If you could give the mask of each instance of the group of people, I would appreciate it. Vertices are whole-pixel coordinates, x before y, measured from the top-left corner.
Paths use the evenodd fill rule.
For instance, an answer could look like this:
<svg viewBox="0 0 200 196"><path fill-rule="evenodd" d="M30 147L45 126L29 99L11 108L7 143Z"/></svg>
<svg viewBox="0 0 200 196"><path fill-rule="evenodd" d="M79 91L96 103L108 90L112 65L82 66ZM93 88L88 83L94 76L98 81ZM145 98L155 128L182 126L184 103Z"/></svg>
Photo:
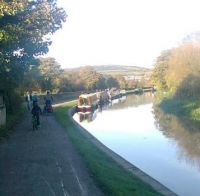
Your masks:
<svg viewBox="0 0 200 196"><path fill-rule="evenodd" d="M41 107L39 106L38 101L38 97L35 92L33 96L32 93L27 92L27 96L26 94L25 98L27 105L27 109L32 112L30 113L34 116L36 116L37 120L37 125L40 126L40 116L42 113ZM52 113L52 104L53 98L49 91L47 91L47 93L45 97L44 98L45 103L44 107L43 112L47 112L45 111L50 110Z"/></svg>

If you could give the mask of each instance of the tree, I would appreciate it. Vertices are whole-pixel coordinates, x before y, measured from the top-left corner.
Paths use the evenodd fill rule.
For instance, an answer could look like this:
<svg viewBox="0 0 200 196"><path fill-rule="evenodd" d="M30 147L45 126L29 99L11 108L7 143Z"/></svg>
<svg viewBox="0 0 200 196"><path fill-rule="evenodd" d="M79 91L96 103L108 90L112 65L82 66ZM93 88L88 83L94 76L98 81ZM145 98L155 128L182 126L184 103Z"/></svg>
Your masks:
<svg viewBox="0 0 200 196"><path fill-rule="evenodd" d="M127 87L127 83L125 79L122 75L116 75L115 78L116 79L118 83L120 88L122 89L126 89Z"/></svg>
<svg viewBox="0 0 200 196"><path fill-rule="evenodd" d="M193 34L186 37L181 44L177 47L167 51L164 51L157 59L154 70L152 76L153 82L156 86L158 88L162 90L166 90L171 92L171 95L181 98L199 96L198 89L199 91L200 77L200 44L199 33Z"/></svg>
<svg viewBox="0 0 200 196"><path fill-rule="evenodd" d="M40 86L42 91L48 90L52 90L58 88L58 81L57 81L60 76L61 78L62 70L59 65L54 58L49 57L47 58L40 58L39 61L39 68L38 66L40 73Z"/></svg>
<svg viewBox="0 0 200 196"><path fill-rule="evenodd" d="M200 47L197 47L197 46L190 43L186 43L188 44L184 44L174 49L171 55L169 62L168 69L166 77L168 87L170 90L175 92L179 87L183 81L188 75L195 74L195 75L200 73Z"/></svg>
<svg viewBox="0 0 200 196"><path fill-rule="evenodd" d="M1 0L0 9L0 17L4 16L5 15L13 15L17 12L21 10L23 10L23 9L27 4L28 2L25 0L21 0L20 2L17 0L9 1Z"/></svg>
<svg viewBox="0 0 200 196"><path fill-rule="evenodd" d="M24 77L23 83L21 84L20 89L21 87L20 91L23 93L25 91L39 91L41 90L40 83L39 83L41 79L41 74L39 69L38 66L30 66L28 71L25 72Z"/></svg>
<svg viewBox="0 0 200 196"><path fill-rule="evenodd" d="M65 21L66 17L65 11L57 6L56 0L42 0L32 1L24 0L20 1L12 0L8 1L2 0L0 7L0 85L1 83L0 90L6 91L7 97L14 93L21 83L22 83L24 75L29 69L29 65L36 65L37 61L36 57L40 55L44 54L48 52L48 47L51 43L49 35L53 33L57 30L62 27L62 23Z"/></svg>
<svg viewBox="0 0 200 196"><path fill-rule="evenodd" d="M73 85L70 80L66 77L62 77L59 82L59 92L68 92L73 90Z"/></svg>
<svg viewBox="0 0 200 196"><path fill-rule="evenodd" d="M106 79L105 84L107 88L118 87L119 87L118 81L113 77L112 76L108 76Z"/></svg>
<svg viewBox="0 0 200 196"><path fill-rule="evenodd" d="M163 51L159 57L157 58L156 62L152 76L152 82L158 89L163 90L168 90L166 78L167 70L168 72L169 61L171 54L172 51L170 50L165 50L167 51Z"/></svg>
<svg viewBox="0 0 200 196"><path fill-rule="evenodd" d="M80 70L79 75L79 76L82 80L84 84L86 90L92 90L100 88L102 84L103 80L102 75L96 72L92 67L88 66L84 67Z"/></svg>

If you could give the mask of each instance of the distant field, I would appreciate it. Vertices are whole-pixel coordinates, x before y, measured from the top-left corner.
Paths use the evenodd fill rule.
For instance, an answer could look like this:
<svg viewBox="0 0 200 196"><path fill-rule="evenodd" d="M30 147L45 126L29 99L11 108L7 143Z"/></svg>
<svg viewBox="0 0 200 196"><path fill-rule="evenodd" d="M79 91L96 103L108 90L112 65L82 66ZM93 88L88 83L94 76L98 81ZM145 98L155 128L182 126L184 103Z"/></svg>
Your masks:
<svg viewBox="0 0 200 196"><path fill-rule="evenodd" d="M101 65L99 66L91 66L93 69L99 73L106 75L142 75L153 72L152 71L152 70L147 68L134 66L115 65ZM66 71L78 71L81 67L77 68L71 69L66 69Z"/></svg>
<svg viewBox="0 0 200 196"><path fill-rule="evenodd" d="M151 71L146 71L140 70L136 71L128 70L103 70L99 71L96 72L98 72L105 75L127 75L125 76L130 75L143 75L150 72Z"/></svg>

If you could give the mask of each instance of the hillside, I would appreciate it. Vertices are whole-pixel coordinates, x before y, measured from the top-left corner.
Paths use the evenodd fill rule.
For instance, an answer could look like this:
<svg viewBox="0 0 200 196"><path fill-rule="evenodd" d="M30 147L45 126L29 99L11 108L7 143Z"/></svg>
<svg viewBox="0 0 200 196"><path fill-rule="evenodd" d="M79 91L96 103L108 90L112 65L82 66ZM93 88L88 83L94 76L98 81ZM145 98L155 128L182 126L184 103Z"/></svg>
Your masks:
<svg viewBox="0 0 200 196"><path fill-rule="evenodd" d="M98 66L91 66L91 67L95 68L93 69L99 73L106 75L119 75L117 74L124 75L143 75L147 73L149 73L153 70L147 68L134 66L115 65L102 65ZM66 69L64 70L68 72L71 71L77 71L83 67L79 67L77 68L70 69Z"/></svg>

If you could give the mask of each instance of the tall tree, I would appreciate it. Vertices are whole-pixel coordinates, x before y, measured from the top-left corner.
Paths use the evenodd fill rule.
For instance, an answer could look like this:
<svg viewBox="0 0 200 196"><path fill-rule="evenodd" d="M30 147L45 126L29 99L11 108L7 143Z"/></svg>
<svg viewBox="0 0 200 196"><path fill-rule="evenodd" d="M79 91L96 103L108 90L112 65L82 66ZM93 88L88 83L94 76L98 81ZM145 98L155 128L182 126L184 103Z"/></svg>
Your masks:
<svg viewBox="0 0 200 196"><path fill-rule="evenodd" d="M40 55L44 54L48 52L48 47L51 43L48 35L52 34L61 27L66 18L66 14L64 10L58 7L55 0L39 0L35 1L25 0L20 1L14 0L7 1L3 0L0 6L0 85L1 83L0 90L6 91L8 95L14 92L14 91L23 80L24 73L28 70L30 65L33 65L37 63L36 57Z"/></svg>
<svg viewBox="0 0 200 196"><path fill-rule="evenodd" d="M194 75L199 76L200 74L200 47L196 47L198 46L191 44L193 43L188 43L180 46L174 49L170 59L166 78L167 80L167 84L169 88L172 92L176 92L178 88L182 85L183 85L183 81L190 76ZM190 81L192 80L187 80ZM186 84L185 82L184 85Z"/></svg>
<svg viewBox="0 0 200 196"><path fill-rule="evenodd" d="M161 90L166 90L168 89L167 85L166 76L168 70L170 55L171 57L171 50L165 50L167 51L163 51L159 57L157 58L156 62L152 76L152 81L154 85L156 85L157 88Z"/></svg>
<svg viewBox="0 0 200 196"><path fill-rule="evenodd" d="M108 76L105 81L105 84L107 88L118 87L119 87L119 85L117 81L114 77L110 76Z"/></svg>
<svg viewBox="0 0 200 196"><path fill-rule="evenodd" d="M103 81L102 75L96 72L92 67L88 66L86 66L81 69L79 73L79 77L83 80L84 85L87 90L92 90L97 89L102 87L102 83Z"/></svg>
<svg viewBox="0 0 200 196"><path fill-rule="evenodd" d="M182 98L186 97L190 97L199 96L200 72L200 44L199 33L195 33L186 37L183 41L179 46L168 51L162 53L157 59L152 77L155 85L159 88L163 90L167 90L171 92L171 94Z"/></svg>
<svg viewBox="0 0 200 196"><path fill-rule="evenodd" d="M62 72L63 72L59 65L54 58L49 57L47 58L40 58L39 61L39 69L41 77L40 78L40 86L42 91L48 90L52 90L56 88L57 88L57 80L60 76L61 77Z"/></svg>

